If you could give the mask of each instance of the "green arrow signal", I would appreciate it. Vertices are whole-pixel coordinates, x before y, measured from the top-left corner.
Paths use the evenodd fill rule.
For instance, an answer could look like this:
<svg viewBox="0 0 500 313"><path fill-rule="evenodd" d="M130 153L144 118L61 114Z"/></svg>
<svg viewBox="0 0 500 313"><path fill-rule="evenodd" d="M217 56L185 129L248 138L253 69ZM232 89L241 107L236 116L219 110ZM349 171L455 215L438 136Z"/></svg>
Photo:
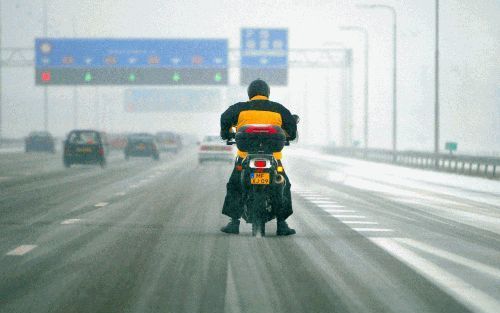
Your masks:
<svg viewBox="0 0 500 313"><path fill-rule="evenodd" d="M221 73L216 73L214 77L214 79L216 82L220 82L222 80L222 76Z"/></svg>
<svg viewBox="0 0 500 313"><path fill-rule="evenodd" d="M86 72L84 76L85 83L86 82L90 82L93 78L91 73L90 72Z"/></svg>
<svg viewBox="0 0 500 313"><path fill-rule="evenodd" d="M172 77L172 80L176 82L178 82L181 78L179 73L175 72Z"/></svg>
<svg viewBox="0 0 500 313"><path fill-rule="evenodd" d="M136 79L136 75L133 73L131 73L128 78L128 79L130 82L134 82Z"/></svg>

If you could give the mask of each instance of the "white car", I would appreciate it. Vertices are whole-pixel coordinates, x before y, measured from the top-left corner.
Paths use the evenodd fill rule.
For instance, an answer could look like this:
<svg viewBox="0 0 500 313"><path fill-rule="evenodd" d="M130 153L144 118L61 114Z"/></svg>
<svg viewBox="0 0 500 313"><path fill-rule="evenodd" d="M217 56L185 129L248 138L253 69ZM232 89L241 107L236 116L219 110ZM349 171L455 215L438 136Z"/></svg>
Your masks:
<svg viewBox="0 0 500 313"><path fill-rule="evenodd" d="M219 135L209 135L204 137L202 142L199 143L198 158L200 164L206 161L212 160L217 161L234 161L236 156L236 148L232 145L226 145L226 142L221 139Z"/></svg>

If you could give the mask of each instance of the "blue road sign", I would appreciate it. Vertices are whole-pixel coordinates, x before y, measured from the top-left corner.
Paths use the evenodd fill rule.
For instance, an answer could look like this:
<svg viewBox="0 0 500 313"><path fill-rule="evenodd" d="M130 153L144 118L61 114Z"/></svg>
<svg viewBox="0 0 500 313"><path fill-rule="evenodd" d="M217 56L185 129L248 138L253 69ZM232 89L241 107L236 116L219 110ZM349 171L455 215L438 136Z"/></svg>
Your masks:
<svg viewBox="0 0 500 313"><path fill-rule="evenodd" d="M288 67L288 29L265 29L245 28L241 30L241 67L258 67L262 68L281 67Z"/></svg>
<svg viewBox="0 0 500 313"><path fill-rule="evenodd" d="M249 28L243 28L241 31L241 61L240 84L245 85L257 78L265 79L269 83L279 85L286 85L288 77L288 29L271 29Z"/></svg>
<svg viewBox="0 0 500 313"><path fill-rule="evenodd" d="M151 84L189 84L222 85L227 84L228 50L228 41L224 39L78 39L56 38L39 38L35 40L36 78L36 83L44 85L79 85L88 84L92 85Z"/></svg>
<svg viewBox="0 0 500 313"><path fill-rule="evenodd" d="M35 41L37 67L84 67L88 68L105 67L156 67L179 68L227 67L228 61L228 40L192 39L68 39L40 38Z"/></svg>

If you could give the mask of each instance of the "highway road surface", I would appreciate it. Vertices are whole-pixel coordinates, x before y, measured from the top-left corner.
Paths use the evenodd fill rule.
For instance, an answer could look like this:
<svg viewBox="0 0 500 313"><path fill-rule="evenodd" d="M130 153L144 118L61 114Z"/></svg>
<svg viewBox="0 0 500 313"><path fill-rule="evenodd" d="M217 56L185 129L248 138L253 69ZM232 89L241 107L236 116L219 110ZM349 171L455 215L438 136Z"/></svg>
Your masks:
<svg viewBox="0 0 500 313"><path fill-rule="evenodd" d="M333 312L373 313L475 312L500 313L500 181L431 172L339 158L296 148L285 152L285 167L291 179L295 214L289 220L289 225L297 230L297 234L289 237L275 237L275 223L270 222L266 238L252 238L250 225L242 223L240 235L227 235L218 230L228 221L220 212L232 164L215 162L197 165L196 148L187 148L176 156L163 155L159 163L149 159L124 160L121 154L112 155L105 169L92 166L78 166L64 170L60 154L27 154L11 151L0 154L0 313L21 312L135 312L263 312L310 313Z"/></svg>

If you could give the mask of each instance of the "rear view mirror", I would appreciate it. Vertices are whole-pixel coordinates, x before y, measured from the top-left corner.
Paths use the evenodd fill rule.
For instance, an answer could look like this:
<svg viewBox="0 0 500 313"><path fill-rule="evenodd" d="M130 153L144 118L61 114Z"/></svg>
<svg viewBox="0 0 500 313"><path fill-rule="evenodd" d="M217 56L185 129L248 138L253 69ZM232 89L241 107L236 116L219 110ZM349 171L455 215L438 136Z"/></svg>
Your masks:
<svg viewBox="0 0 500 313"><path fill-rule="evenodd" d="M294 117L296 124L298 124L300 120L300 117L296 114L291 115Z"/></svg>

